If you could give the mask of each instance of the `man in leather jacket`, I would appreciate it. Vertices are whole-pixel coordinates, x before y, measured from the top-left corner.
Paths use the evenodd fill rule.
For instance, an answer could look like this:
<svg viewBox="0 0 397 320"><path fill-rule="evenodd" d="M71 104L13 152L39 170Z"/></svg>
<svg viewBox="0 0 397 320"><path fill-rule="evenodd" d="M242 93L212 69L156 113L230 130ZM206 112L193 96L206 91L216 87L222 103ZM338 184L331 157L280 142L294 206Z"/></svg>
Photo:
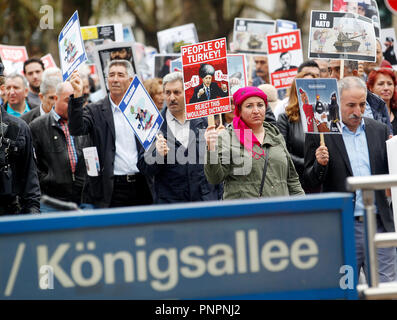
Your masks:
<svg viewBox="0 0 397 320"><path fill-rule="evenodd" d="M40 190L32 142L31 133L27 124L22 120L8 114L2 106L0 108L0 215L7 215L25 213L40 213Z"/></svg>

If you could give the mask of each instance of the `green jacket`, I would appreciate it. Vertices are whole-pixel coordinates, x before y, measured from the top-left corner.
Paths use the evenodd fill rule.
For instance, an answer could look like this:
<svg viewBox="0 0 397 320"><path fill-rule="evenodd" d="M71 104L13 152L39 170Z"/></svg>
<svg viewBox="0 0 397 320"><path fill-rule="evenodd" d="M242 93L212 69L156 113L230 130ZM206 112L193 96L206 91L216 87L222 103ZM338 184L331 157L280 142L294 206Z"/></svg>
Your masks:
<svg viewBox="0 0 397 320"><path fill-rule="evenodd" d="M234 131L233 125L229 124L226 129L221 131L218 137L218 145L216 151L207 151L206 155L204 171L208 181L212 184L216 184L224 182L224 192L223 199L258 198L264 168L265 160L263 156L258 159L254 159L244 147L240 143ZM286 147L284 139L277 128L271 124L264 122L263 124L266 133L264 141L261 147L264 151L267 144L269 147L269 157L267 171L263 189L262 197L270 197L294 195L304 195L299 179L290 155ZM253 151L260 153L262 152L258 146L254 145Z"/></svg>

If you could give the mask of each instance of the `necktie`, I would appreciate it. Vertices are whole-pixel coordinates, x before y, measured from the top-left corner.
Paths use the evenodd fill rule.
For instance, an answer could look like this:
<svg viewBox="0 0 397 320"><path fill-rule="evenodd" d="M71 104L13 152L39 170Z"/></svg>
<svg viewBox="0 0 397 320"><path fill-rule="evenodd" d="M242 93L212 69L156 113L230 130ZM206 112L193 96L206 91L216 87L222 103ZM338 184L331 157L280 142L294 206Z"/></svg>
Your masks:
<svg viewBox="0 0 397 320"><path fill-rule="evenodd" d="M210 99L210 95L208 87L206 89L206 94L208 101Z"/></svg>
<svg viewBox="0 0 397 320"><path fill-rule="evenodd" d="M77 160L77 155L74 146L74 141L72 136L70 135L68 127L67 121L60 119L59 122L65 136L67 144L68 154L70 162L71 169L73 174L74 174L76 166Z"/></svg>

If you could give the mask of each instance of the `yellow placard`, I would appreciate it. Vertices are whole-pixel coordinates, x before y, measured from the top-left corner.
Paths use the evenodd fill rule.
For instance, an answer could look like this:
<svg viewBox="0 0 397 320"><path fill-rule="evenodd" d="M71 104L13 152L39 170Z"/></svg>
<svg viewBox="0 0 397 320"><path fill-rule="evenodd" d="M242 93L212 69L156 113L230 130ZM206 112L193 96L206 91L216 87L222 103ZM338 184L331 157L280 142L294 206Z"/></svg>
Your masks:
<svg viewBox="0 0 397 320"><path fill-rule="evenodd" d="M82 38L83 40L87 40L98 39L98 31L96 26L92 27L82 27L81 30Z"/></svg>

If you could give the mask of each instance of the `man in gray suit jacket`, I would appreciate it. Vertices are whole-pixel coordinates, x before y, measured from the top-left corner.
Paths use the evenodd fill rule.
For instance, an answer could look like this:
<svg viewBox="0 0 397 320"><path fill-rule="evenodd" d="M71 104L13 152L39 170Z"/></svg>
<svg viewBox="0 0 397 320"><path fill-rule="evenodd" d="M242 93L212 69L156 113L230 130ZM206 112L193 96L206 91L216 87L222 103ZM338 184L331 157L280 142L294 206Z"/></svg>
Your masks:
<svg viewBox="0 0 397 320"><path fill-rule="evenodd" d="M342 134L331 134L325 135L325 146L319 146L319 136L314 134L306 134L305 149L305 176L306 182L313 186L322 186L324 192L347 192L346 185L346 178L350 176L365 176L383 174L388 174L388 165L386 143L389 135L387 126L375 120L362 117L366 106L366 99L367 91L365 83L357 77L348 77L339 81L342 123ZM364 208L361 189L354 194L354 218L357 261L358 273L362 267L367 277L367 265L365 245L365 232L363 220ZM377 232L394 232L394 224L391 210L384 190L377 190L375 194ZM379 248L377 251L378 255L379 275L380 282L395 281L396 248Z"/></svg>

